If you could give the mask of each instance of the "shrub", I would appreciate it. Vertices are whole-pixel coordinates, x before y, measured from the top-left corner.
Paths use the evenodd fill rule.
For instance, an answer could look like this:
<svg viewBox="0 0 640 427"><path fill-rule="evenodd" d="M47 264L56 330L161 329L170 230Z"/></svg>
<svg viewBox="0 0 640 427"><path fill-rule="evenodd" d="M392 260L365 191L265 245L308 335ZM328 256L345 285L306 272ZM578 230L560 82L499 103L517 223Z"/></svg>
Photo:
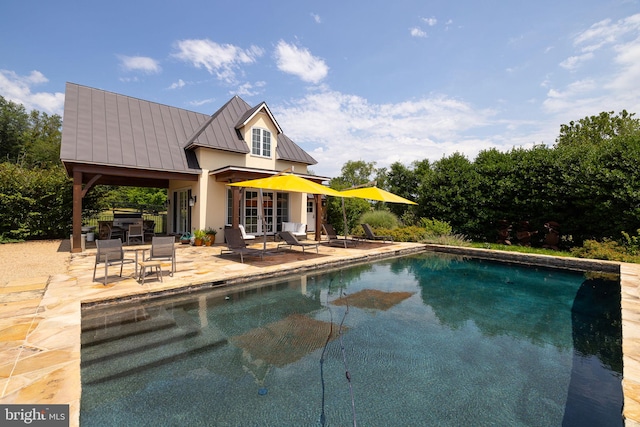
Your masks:
<svg viewBox="0 0 640 427"><path fill-rule="evenodd" d="M594 240L585 240L582 247L574 247L571 251L572 256L583 258L599 259L604 260L627 262L636 263L640 261L640 257L628 252L624 246L613 240L606 239L601 242Z"/></svg>
<svg viewBox="0 0 640 427"><path fill-rule="evenodd" d="M436 220L435 218L430 219L424 218L420 219L421 224L425 229L427 235L432 236L436 236L451 235L452 231L453 231L451 226L448 222Z"/></svg>
<svg viewBox="0 0 640 427"><path fill-rule="evenodd" d="M369 224L373 228L378 228L393 229L397 228L399 223L398 219L396 215L388 211L380 210L374 210L376 211L365 212L360 218L360 223L365 223Z"/></svg>
<svg viewBox="0 0 640 427"><path fill-rule="evenodd" d="M632 236L622 230L623 239L623 243L627 253L634 256L640 254L640 236L636 235L637 236ZM640 230L637 230L637 233L640 234Z"/></svg>
<svg viewBox="0 0 640 427"><path fill-rule="evenodd" d="M424 243L438 244L442 245L455 246L464 246L468 247L472 246L472 242L467 239L465 235L459 234L450 234L446 235L431 235L426 237Z"/></svg>
<svg viewBox="0 0 640 427"><path fill-rule="evenodd" d="M402 227L393 229L383 228L374 228L374 232L378 235L391 236L395 242L419 242L423 241L426 237L425 229L421 227L415 226L409 226L407 227Z"/></svg>

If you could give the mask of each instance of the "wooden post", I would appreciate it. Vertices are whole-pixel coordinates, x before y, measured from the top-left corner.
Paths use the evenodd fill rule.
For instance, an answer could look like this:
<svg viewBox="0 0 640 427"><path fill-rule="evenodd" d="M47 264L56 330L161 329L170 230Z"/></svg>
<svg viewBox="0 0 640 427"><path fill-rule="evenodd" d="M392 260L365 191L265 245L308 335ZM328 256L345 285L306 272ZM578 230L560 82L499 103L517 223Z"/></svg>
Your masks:
<svg viewBox="0 0 640 427"><path fill-rule="evenodd" d="M314 199L316 212L315 225L315 240L320 242L321 238L323 213L322 202L322 195L318 194L314 194Z"/></svg>
<svg viewBox="0 0 640 427"><path fill-rule="evenodd" d="M82 186L82 172L73 171L73 193L72 216L72 232L73 240L71 246L72 246L71 253L82 252L81 241L82 213L82 199L83 195Z"/></svg>
<svg viewBox="0 0 640 427"><path fill-rule="evenodd" d="M239 228L239 220L240 212L239 208L240 200L240 187L232 187L232 228L236 229Z"/></svg>

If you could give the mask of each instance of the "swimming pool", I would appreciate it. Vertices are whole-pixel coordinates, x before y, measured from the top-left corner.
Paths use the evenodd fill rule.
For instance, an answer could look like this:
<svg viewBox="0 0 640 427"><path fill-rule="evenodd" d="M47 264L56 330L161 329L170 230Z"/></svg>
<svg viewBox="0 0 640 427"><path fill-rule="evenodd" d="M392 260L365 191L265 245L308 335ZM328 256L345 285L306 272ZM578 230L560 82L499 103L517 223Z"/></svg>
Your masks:
<svg viewBox="0 0 640 427"><path fill-rule="evenodd" d="M402 425L586 425L622 425L620 282L586 278L581 274L557 270L527 268L436 254L422 254L351 267L322 274L282 278L277 281L83 310L81 425L258 425L263 426L352 425L354 417L361 426Z"/></svg>

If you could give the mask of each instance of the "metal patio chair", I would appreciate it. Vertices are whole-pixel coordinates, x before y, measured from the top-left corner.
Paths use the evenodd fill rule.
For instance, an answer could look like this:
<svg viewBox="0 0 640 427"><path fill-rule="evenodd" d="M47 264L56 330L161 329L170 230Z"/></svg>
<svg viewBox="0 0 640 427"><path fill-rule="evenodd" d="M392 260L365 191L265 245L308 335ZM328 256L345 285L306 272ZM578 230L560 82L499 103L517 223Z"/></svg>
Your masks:
<svg viewBox="0 0 640 427"><path fill-rule="evenodd" d="M98 264L104 264L105 268L104 279L104 284L106 287L108 275L108 267L111 265L115 265L120 264L120 276L121 278L124 264L135 263L135 259L129 259L124 257L124 251L122 245L122 241L119 239L96 240L96 245L97 249L94 267L93 277L93 281L95 281L97 268Z"/></svg>

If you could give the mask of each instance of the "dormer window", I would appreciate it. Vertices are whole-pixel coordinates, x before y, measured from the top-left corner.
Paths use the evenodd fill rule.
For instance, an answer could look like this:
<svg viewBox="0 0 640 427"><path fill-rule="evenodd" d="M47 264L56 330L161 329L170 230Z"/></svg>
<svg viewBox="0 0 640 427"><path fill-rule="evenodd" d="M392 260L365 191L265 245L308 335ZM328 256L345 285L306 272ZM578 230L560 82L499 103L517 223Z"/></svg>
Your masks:
<svg viewBox="0 0 640 427"><path fill-rule="evenodd" d="M252 128L252 154L257 156L266 157L271 157L271 134L268 130L259 128Z"/></svg>

